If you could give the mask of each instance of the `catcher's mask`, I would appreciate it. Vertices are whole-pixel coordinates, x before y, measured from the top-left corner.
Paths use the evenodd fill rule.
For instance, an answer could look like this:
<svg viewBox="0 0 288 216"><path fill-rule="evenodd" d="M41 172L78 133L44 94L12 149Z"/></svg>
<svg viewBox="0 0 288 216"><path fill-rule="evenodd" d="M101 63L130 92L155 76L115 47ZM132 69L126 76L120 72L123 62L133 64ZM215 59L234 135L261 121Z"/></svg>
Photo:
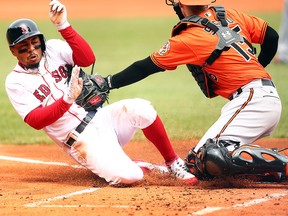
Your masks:
<svg viewBox="0 0 288 216"><path fill-rule="evenodd" d="M212 4L210 3L214 3L217 1L215 0L178 0L178 2L176 2L173 0L165 0L167 5L170 5L175 6L175 4L177 4L179 2L184 5L194 6L207 5Z"/></svg>
<svg viewBox="0 0 288 216"><path fill-rule="evenodd" d="M29 19L19 19L10 24L10 25L7 30L6 35L7 40L10 47L11 47L30 37L35 36L39 36L41 43L41 49L43 53L46 49L45 40L44 36L39 30L35 22Z"/></svg>

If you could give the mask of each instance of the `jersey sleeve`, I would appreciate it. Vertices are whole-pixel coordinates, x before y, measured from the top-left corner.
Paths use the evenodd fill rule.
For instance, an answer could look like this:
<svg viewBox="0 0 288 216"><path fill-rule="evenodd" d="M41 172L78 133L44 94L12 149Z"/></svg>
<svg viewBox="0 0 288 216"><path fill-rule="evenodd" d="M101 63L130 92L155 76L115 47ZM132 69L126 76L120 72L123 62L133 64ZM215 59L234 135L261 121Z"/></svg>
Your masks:
<svg viewBox="0 0 288 216"><path fill-rule="evenodd" d="M63 116L65 112L67 112L71 106L73 104L69 104L64 101L62 97L50 105L45 107L40 106L28 113L24 119L24 121L32 127L38 130L42 129L47 126L53 123Z"/></svg>
<svg viewBox="0 0 288 216"><path fill-rule="evenodd" d="M206 43L206 36L200 33L202 28L197 28L196 31L184 31L180 34L169 39L165 45L157 51L150 56L155 65L165 70L174 70L180 65L191 64L195 64L202 65L206 59L205 53L210 52L210 46L215 47L217 42L215 38L206 48L201 45ZM191 47L191 40L199 41L199 43L195 43ZM198 52L199 48L203 50L203 54Z"/></svg>
<svg viewBox="0 0 288 216"><path fill-rule="evenodd" d="M228 16L230 16L234 19L238 17L237 23L238 21L244 32L244 36L249 35L251 42L250 40L251 43L262 44L264 40L265 35L268 24L267 22L260 18L255 16L253 16L238 12L234 10L228 10Z"/></svg>
<svg viewBox="0 0 288 216"><path fill-rule="evenodd" d="M96 58L91 47L90 46L84 38L79 34L70 26L60 31L59 31L71 48L73 52L72 55L74 63L79 66L83 67L87 67L94 63L96 59Z"/></svg>
<svg viewBox="0 0 288 216"><path fill-rule="evenodd" d="M191 56L194 53L186 46L185 45L181 39L181 38L176 36L169 39L159 50L155 52L150 56L154 64L161 68L165 70L175 70L179 64L180 65L185 64L186 57L188 52Z"/></svg>

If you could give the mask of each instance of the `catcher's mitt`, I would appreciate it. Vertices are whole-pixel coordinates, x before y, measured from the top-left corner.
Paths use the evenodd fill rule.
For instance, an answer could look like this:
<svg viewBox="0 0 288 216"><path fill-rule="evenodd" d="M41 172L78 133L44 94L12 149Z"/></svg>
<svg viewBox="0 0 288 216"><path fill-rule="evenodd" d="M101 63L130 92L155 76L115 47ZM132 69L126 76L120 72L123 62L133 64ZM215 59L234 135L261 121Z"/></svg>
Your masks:
<svg viewBox="0 0 288 216"><path fill-rule="evenodd" d="M83 79L83 88L80 94L77 98L75 102L80 106L84 108L86 111L90 111L95 110L99 107L103 105L106 101L108 102L109 91L109 87L107 82L106 81L102 76L97 74L95 75L89 75L85 73L81 68L79 76ZM72 66L70 71L70 69L69 68L67 82L69 82L71 74Z"/></svg>

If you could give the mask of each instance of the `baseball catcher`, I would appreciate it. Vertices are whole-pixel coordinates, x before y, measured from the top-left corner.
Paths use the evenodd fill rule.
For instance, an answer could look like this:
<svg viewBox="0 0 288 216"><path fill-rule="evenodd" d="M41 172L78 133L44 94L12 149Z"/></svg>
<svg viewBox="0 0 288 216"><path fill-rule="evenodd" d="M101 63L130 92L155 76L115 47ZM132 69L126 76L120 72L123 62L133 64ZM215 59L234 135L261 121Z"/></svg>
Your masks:
<svg viewBox="0 0 288 216"><path fill-rule="evenodd" d="M110 89L118 89L144 79L149 76L160 72L176 70L178 66L186 65L189 71L206 97L211 99L218 96L229 100L222 109L219 117L213 125L209 128L196 145L189 153L186 159L186 165L195 176L206 176L253 175L260 175L270 173L288 177L288 154L287 149L276 151L252 144L258 140L271 134L276 128L280 120L282 111L281 99L278 94L276 86L266 67L271 61L276 53L279 35L266 21L258 17L252 16L233 9L226 8L220 5L210 6L216 0L166 0L166 4L171 5L176 13L180 20L173 28L171 36L163 46L143 59L136 61L121 71L108 77ZM259 46L259 53L257 56L254 44Z"/></svg>
<svg viewBox="0 0 288 216"><path fill-rule="evenodd" d="M95 110L99 107L103 105L106 101L108 102L109 89L108 84L104 78L101 75L97 74L95 75L91 73L91 75L86 74L81 68L80 70L79 77L81 77L83 81L83 86L82 90L80 94L77 98L75 102L80 106L84 108L86 111L90 111ZM68 74L67 82L68 84L70 80L73 66L69 67Z"/></svg>

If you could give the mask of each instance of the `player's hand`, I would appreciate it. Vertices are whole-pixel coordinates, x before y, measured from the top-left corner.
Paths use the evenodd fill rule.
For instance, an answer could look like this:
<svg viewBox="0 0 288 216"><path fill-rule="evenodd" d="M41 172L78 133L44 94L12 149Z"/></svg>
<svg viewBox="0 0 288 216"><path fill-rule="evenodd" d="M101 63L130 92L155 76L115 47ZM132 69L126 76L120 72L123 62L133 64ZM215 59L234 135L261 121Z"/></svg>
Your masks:
<svg viewBox="0 0 288 216"><path fill-rule="evenodd" d="M83 81L81 77L79 77L80 70L80 66L79 68L77 65L73 67L71 75L71 78L63 98L66 102L71 104L74 103L77 98L80 94L82 90L83 86Z"/></svg>
<svg viewBox="0 0 288 216"><path fill-rule="evenodd" d="M57 26L57 29L60 30L65 28L69 26L70 25L67 20L67 11L65 5L64 5L60 2L57 0L52 0L49 4L50 7L49 16L52 23Z"/></svg>

